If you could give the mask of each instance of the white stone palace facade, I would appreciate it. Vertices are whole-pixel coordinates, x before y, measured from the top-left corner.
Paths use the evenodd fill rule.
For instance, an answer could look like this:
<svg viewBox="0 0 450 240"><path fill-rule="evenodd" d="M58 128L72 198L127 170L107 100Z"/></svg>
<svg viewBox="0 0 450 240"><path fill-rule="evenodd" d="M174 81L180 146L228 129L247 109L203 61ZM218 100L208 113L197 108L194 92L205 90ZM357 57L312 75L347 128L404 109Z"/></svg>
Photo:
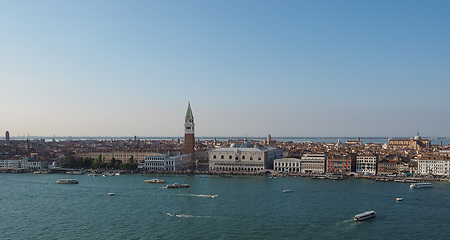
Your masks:
<svg viewBox="0 0 450 240"><path fill-rule="evenodd" d="M170 156L166 154L157 153L153 153L146 156L144 162L144 169L148 171L180 171L187 170L191 165L191 154L186 154L175 156Z"/></svg>
<svg viewBox="0 0 450 240"><path fill-rule="evenodd" d="M447 159L426 158L425 158L421 158L423 159L418 159L418 174L423 175L427 175L446 176L450 176L450 161Z"/></svg>
<svg viewBox="0 0 450 240"><path fill-rule="evenodd" d="M245 141L240 147L235 143L228 147L211 150L208 155L209 159L209 170L212 172L239 172L256 173L264 171L264 170L273 169L273 161L282 157L282 151L274 147L257 147L259 146L252 147Z"/></svg>

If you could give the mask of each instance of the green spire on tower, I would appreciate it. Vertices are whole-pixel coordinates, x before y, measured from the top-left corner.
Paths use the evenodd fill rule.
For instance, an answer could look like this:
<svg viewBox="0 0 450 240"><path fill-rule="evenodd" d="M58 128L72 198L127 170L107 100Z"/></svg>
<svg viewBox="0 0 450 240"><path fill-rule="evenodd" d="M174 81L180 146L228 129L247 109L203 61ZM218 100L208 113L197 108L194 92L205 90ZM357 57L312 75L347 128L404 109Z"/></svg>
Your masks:
<svg viewBox="0 0 450 240"><path fill-rule="evenodd" d="M190 101L188 101L188 107L186 115L186 117L184 118L189 119L194 118L193 115L190 104Z"/></svg>

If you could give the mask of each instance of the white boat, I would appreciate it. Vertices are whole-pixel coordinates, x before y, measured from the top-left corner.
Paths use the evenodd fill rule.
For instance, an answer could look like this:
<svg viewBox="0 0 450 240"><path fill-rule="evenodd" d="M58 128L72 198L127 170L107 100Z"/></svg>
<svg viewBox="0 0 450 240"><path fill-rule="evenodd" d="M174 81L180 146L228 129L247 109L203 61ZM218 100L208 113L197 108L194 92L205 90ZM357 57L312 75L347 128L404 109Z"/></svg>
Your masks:
<svg viewBox="0 0 450 240"><path fill-rule="evenodd" d="M403 198L396 198L396 201L403 201Z"/></svg>
<svg viewBox="0 0 450 240"><path fill-rule="evenodd" d="M149 180L145 180L144 183L164 183L166 182L162 179L153 179Z"/></svg>
<svg viewBox="0 0 450 240"><path fill-rule="evenodd" d="M114 196L116 194L112 193L108 193L108 196Z"/></svg>
<svg viewBox="0 0 450 240"><path fill-rule="evenodd" d="M410 186L410 188L432 188L433 186L433 184L431 183L412 183Z"/></svg>
<svg viewBox="0 0 450 240"><path fill-rule="evenodd" d="M284 192L282 193L289 193L293 192L293 190L287 189L282 191Z"/></svg>
<svg viewBox="0 0 450 240"><path fill-rule="evenodd" d="M66 174L71 175L81 175L84 173L81 171L67 171Z"/></svg>
<svg viewBox="0 0 450 240"><path fill-rule="evenodd" d="M78 181L75 179L58 179L56 182L56 183L61 184L78 184Z"/></svg>
<svg viewBox="0 0 450 240"><path fill-rule="evenodd" d="M217 198L218 196L219 195L212 194L211 195L207 195L207 197L213 198Z"/></svg>
<svg viewBox="0 0 450 240"><path fill-rule="evenodd" d="M191 187L187 184L183 184L175 183L174 184L170 184L165 187L167 188L184 188Z"/></svg>
<svg viewBox="0 0 450 240"><path fill-rule="evenodd" d="M362 221L373 218L376 216L376 212L374 211L368 211L361 213L354 216L354 220L357 221Z"/></svg>

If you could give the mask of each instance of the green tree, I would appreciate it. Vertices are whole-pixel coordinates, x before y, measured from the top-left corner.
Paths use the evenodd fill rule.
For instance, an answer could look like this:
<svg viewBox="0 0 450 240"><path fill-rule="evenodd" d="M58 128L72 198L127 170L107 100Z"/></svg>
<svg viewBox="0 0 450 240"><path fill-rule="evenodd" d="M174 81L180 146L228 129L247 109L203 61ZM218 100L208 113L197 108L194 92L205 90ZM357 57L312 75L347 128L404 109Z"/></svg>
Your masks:
<svg viewBox="0 0 450 240"><path fill-rule="evenodd" d="M91 158L87 158L83 159L82 167L85 168L90 168L93 162L93 159Z"/></svg>
<svg viewBox="0 0 450 240"><path fill-rule="evenodd" d="M116 168L116 164L117 162L115 158L113 157L109 163L107 165L108 168L115 169Z"/></svg>
<svg viewBox="0 0 450 240"><path fill-rule="evenodd" d="M91 167L92 168L97 169L101 168L105 168L107 164L102 161L102 155L98 155L100 156L92 162Z"/></svg>

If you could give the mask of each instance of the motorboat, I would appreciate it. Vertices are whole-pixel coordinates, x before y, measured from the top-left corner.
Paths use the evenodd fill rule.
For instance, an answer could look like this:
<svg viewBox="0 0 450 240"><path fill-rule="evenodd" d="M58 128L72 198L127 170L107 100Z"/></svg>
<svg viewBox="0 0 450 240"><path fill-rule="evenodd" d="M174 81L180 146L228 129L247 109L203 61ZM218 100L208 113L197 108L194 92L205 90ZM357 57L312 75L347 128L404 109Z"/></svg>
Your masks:
<svg viewBox="0 0 450 240"><path fill-rule="evenodd" d="M410 186L411 190L413 188L432 188L433 186L433 184L431 183L412 183Z"/></svg>
<svg viewBox="0 0 450 240"><path fill-rule="evenodd" d="M58 184L78 184L78 181L75 179L59 179L55 182Z"/></svg>
<svg viewBox="0 0 450 240"><path fill-rule="evenodd" d="M293 192L293 190L287 189L282 191L284 192L282 193L289 193Z"/></svg>
<svg viewBox="0 0 450 240"><path fill-rule="evenodd" d="M373 218L376 216L376 212L374 211L368 211L361 213L354 216L354 220L357 221L362 221Z"/></svg>
<svg viewBox="0 0 450 240"><path fill-rule="evenodd" d="M209 195L207 195L207 197L212 198L217 198L218 196L219 195L211 194Z"/></svg>
<svg viewBox="0 0 450 240"><path fill-rule="evenodd" d="M186 184L172 183L174 184L170 184L165 187L167 188L184 188L191 187L187 184Z"/></svg>
<svg viewBox="0 0 450 240"><path fill-rule="evenodd" d="M112 193L108 193L108 196L114 196L116 194Z"/></svg>
<svg viewBox="0 0 450 240"><path fill-rule="evenodd" d="M149 180L145 180L144 183L164 183L166 182L162 179L153 179Z"/></svg>
<svg viewBox="0 0 450 240"><path fill-rule="evenodd" d="M403 198L398 198L400 197L396 198L396 201L403 201Z"/></svg>

